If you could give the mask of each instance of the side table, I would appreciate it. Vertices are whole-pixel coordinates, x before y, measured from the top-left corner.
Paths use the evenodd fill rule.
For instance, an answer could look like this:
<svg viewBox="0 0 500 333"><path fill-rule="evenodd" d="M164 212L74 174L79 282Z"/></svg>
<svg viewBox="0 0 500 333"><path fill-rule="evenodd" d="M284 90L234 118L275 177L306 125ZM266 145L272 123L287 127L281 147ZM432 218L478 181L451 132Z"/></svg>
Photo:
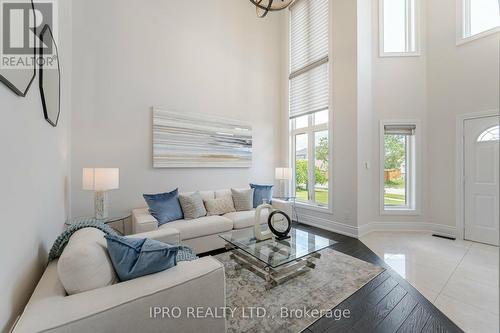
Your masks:
<svg viewBox="0 0 500 333"><path fill-rule="evenodd" d="M97 219L94 217L77 217L69 219L65 222L66 227L67 226L71 226L71 225L83 222L89 222L94 223L98 222L106 224L111 226L115 231L121 235L125 235L125 220L131 217L131 213L127 215L118 216L114 217L110 217L105 219ZM116 222L121 222L122 227L122 231L118 230L117 229L112 227L111 224L115 223Z"/></svg>

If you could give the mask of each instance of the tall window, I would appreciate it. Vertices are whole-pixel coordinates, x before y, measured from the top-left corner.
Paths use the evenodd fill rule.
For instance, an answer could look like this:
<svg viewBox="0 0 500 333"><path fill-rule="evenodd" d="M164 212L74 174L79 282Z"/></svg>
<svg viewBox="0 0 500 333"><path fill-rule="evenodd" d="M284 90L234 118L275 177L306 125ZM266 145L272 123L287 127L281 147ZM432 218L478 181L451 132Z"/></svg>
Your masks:
<svg viewBox="0 0 500 333"><path fill-rule="evenodd" d="M289 105L291 136L291 159L294 171L294 189L297 201L320 206L329 206L329 157L330 153L329 140L329 64L328 51L329 47L328 38L329 33L328 16L328 0L299 0L290 7L290 65L289 88Z"/></svg>
<svg viewBox="0 0 500 333"><path fill-rule="evenodd" d="M483 34L500 30L500 4L498 0L462 0L462 38L465 39Z"/></svg>
<svg viewBox="0 0 500 333"><path fill-rule="evenodd" d="M415 174L416 166L415 161L416 157L415 150L415 137L416 125L392 125L384 124L383 143L383 206L385 211L398 210L415 210L416 205L415 190Z"/></svg>
<svg viewBox="0 0 500 333"><path fill-rule="evenodd" d="M321 206L328 206L329 200L329 150L328 109L311 114L302 116L291 120L291 134L292 142L293 162L295 174L295 193L297 201L310 203Z"/></svg>
<svg viewBox="0 0 500 333"><path fill-rule="evenodd" d="M380 22L380 56L393 56L418 55L419 51L418 20L419 14L418 5L420 0L379 0L380 12L379 18Z"/></svg>

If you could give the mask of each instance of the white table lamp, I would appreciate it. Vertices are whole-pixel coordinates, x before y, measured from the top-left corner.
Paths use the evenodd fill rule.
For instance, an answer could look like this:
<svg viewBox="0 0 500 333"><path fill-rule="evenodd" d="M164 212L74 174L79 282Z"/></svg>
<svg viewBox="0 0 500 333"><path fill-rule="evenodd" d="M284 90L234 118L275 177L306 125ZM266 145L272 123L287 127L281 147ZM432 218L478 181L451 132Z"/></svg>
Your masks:
<svg viewBox="0 0 500 333"><path fill-rule="evenodd" d="M95 193L94 206L96 219L105 219L109 217L108 212L108 199L107 192L119 188L119 168L84 168L83 171L82 184L83 190L94 191Z"/></svg>
<svg viewBox="0 0 500 333"><path fill-rule="evenodd" d="M283 197L287 197L287 193L286 185L292 178L292 170L291 168L281 167L277 167L275 171L275 179L280 181L280 185Z"/></svg>

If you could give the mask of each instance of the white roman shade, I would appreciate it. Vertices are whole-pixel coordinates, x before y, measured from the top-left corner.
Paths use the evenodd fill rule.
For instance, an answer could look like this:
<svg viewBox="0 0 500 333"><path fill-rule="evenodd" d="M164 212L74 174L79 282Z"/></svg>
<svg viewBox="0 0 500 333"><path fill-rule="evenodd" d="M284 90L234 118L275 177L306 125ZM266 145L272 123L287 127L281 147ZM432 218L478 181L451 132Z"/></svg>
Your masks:
<svg viewBox="0 0 500 333"><path fill-rule="evenodd" d="M396 135L415 135L416 125L409 124L411 125L386 125L384 126L384 130L385 134Z"/></svg>
<svg viewBox="0 0 500 333"><path fill-rule="evenodd" d="M290 106L290 118L292 118L328 109L329 101L328 46L328 0L298 0L291 6L290 39Z"/></svg>

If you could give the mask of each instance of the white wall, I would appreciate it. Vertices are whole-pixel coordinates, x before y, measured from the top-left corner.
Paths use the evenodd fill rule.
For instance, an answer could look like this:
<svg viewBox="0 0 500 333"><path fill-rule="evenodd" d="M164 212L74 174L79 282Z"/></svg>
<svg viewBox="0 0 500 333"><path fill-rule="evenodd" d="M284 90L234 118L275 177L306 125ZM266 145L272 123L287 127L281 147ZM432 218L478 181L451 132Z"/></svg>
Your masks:
<svg viewBox="0 0 500 333"><path fill-rule="evenodd" d="M455 0L441 0L429 2L426 12L428 24L427 34L428 52L428 65L427 69L428 81L427 89L428 93L428 147L429 201L429 218L431 222L455 227L455 198L456 186L455 149L456 145L455 134L456 115L491 110L498 110L500 94L499 77L500 73L499 60L500 33L495 34L463 45L456 46L455 23Z"/></svg>
<svg viewBox="0 0 500 333"><path fill-rule="evenodd" d="M372 17L373 7L373 0L357 0L357 7L358 14L357 19L357 41L358 49L357 56L358 68L357 72L358 94L357 92L358 104L357 130L358 136L357 151L358 155L357 168L357 207L358 211L357 216L357 226L371 222L372 218L372 213L371 208L374 200L372 178L372 170L377 169L373 162L373 157L377 155L372 148L374 131L373 100L373 55L376 51L373 47L373 24L374 18Z"/></svg>
<svg viewBox="0 0 500 333"><path fill-rule="evenodd" d="M383 222L387 228L392 223L394 228L404 228L406 223L413 229L417 228L427 229L429 222L434 230L453 233L456 226L455 215L455 179L456 115L467 113L498 109L499 97L499 33L461 46L456 46L456 0L431 1L421 0L421 55L417 57L379 57L378 12L378 1L372 1L372 50L373 54L372 83L373 94L372 109L372 149L371 194L372 198L370 212L366 219L358 218L358 223L362 230L369 222ZM420 206L420 214L413 216L389 216L380 214L380 133L379 124L381 120L410 120L420 120L421 127L417 134L421 137L420 174L417 181L421 189ZM364 45L369 41L358 40ZM360 210L364 210L359 201Z"/></svg>
<svg viewBox="0 0 500 333"><path fill-rule="evenodd" d="M332 163L333 173L333 213L332 217L333 221L352 226L356 226L357 222L357 141L358 137L357 124L358 117L357 112L357 83L357 2L350 0L332 0L331 21L332 26L331 37L331 53L332 65L330 73L331 77L331 102L333 114L333 159Z"/></svg>
<svg viewBox="0 0 500 333"><path fill-rule="evenodd" d="M277 152L281 125L279 119L281 84L281 39L280 28L281 14L274 13L265 19L257 19L254 6L249 1L220 0L148 1L118 1L76 0L73 7L74 27L73 39L78 42L74 46L73 106L72 131L72 216L93 214L92 193L81 191L81 173L83 167L120 167L120 189L110 194L111 214L128 212L133 208L145 206L142 193L167 191L179 187L182 191L247 186L250 181L265 183L273 182L275 164L280 163ZM175 110L220 115L248 121L253 125L254 135L253 167L249 169L152 169L151 108L154 104Z"/></svg>
<svg viewBox="0 0 500 333"><path fill-rule="evenodd" d="M25 305L45 267L48 253L53 242L62 229L67 212L68 171L69 159L68 153L71 92L70 86L71 70L71 21L69 15L71 11L71 1L64 0L59 3L59 24L60 29L59 48L62 75L62 109L58 127L54 128L44 120L37 76L26 98L18 97L0 83L0 108L2 115L0 126L2 159L0 165L1 184L0 189L0 197L2 217L2 229L0 247L0 252L2 267L0 271L0 284L2 288L2 301L0 305L0 331L6 333Z"/></svg>

